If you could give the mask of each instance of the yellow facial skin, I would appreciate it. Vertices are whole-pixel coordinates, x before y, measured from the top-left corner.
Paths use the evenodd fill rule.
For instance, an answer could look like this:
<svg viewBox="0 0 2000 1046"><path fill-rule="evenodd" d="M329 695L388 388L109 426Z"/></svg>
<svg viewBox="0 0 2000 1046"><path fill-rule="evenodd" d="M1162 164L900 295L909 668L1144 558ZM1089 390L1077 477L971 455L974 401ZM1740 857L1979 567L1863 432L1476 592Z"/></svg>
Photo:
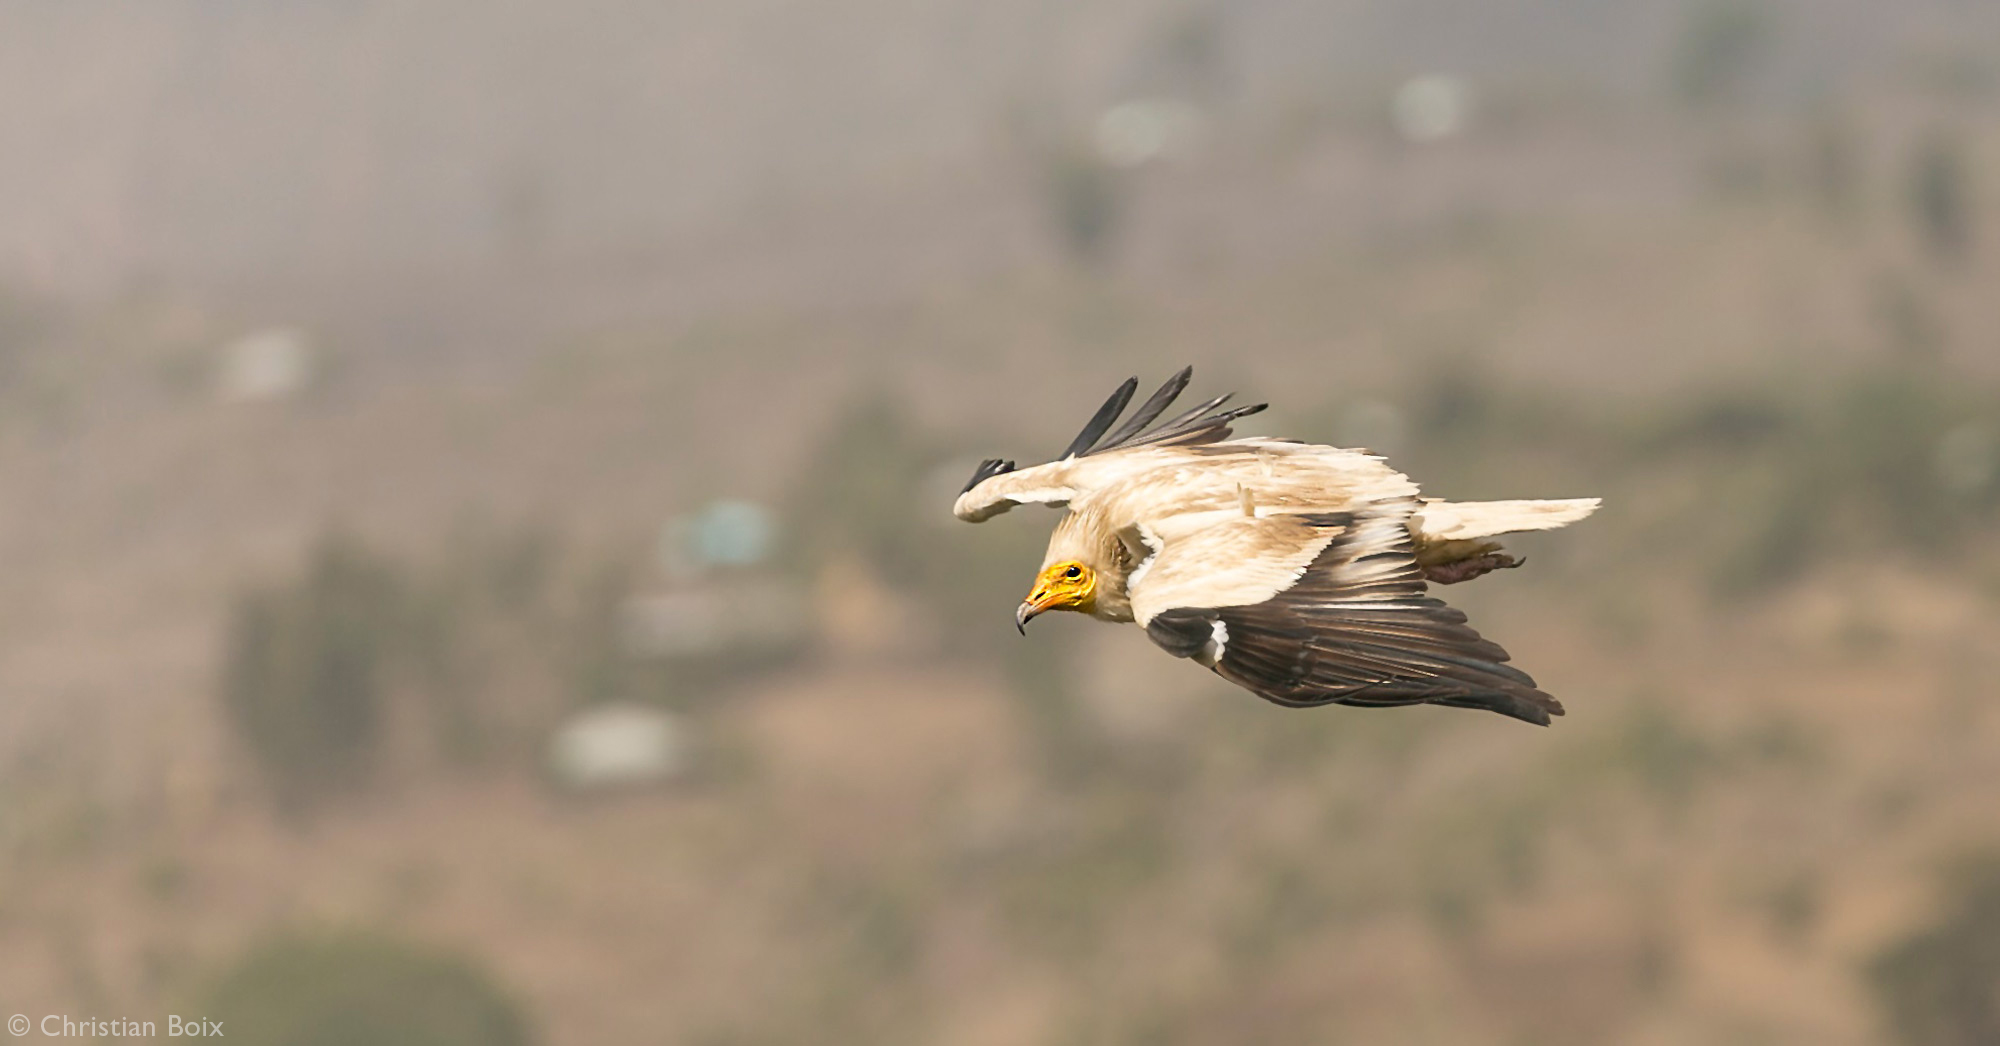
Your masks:
<svg viewBox="0 0 2000 1046"><path fill-rule="evenodd" d="M1039 575L1028 597L1016 611L1017 628L1024 634L1026 621L1050 610L1090 612L1094 606L1097 581L1094 571L1075 560L1052 564Z"/></svg>

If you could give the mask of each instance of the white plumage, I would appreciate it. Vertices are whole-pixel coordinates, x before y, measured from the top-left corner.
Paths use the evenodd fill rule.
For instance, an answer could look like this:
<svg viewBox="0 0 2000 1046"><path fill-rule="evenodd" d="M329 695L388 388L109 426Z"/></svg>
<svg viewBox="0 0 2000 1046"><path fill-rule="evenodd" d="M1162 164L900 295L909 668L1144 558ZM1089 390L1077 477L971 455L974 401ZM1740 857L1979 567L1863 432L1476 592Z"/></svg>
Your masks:
<svg viewBox="0 0 2000 1046"><path fill-rule="evenodd" d="M1466 626L1464 616L1428 594L1427 582L1454 583L1518 563L1489 538L1508 533L1562 527L1595 511L1598 499L1451 502L1419 498L1416 483L1367 452L1264 438L1228 440L1230 421L1263 409L1263 405L1223 410L1226 395L1166 422L1154 424L1192 376L1180 372L1107 437L1136 389L1136 379L1119 388L1057 461L1022 469L997 459L984 462L953 507L958 518L977 523L1023 503L1065 506L1034 589L1016 617L1020 624L1046 610L1077 610L1105 620L1136 623L1170 653L1194 659L1266 698L1287 705L1435 703L1484 708L1543 724L1562 707L1507 661L1507 653Z"/></svg>

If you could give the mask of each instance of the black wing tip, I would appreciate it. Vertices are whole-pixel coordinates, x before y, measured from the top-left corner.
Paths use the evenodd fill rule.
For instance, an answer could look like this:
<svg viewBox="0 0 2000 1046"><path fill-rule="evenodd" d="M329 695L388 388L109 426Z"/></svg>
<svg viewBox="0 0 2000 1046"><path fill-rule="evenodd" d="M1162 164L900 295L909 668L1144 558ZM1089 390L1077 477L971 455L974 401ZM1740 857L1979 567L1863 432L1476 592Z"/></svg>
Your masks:
<svg viewBox="0 0 2000 1046"><path fill-rule="evenodd" d="M1130 376L1111 394L1065 451L1054 460L1058 461L1128 446L1209 440L1228 436L1227 422L1264 410L1267 404L1258 404L1210 414L1229 396L1219 397L1188 414L1144 432L1184 390L1191 380L1194 368L1190 363L1175 373L1115 432L1111 431L1137 392L1139 378ZM968 492L988 478L1017 470L1015 461L994 458L982 461L960 494Z"/></svg>
<svg viewBox="0 0 2000 1046"><path fill-rule="evenodd" d="M1158 418L1186 388L1191 379L1193 368L1189 364L1167 380L1121 425L1102 440L1105 448L1121 446L1155 422Z"/></svg>
<svg viewBox="0 0 2000 1046"><path fill-rule="evenodd" d="M1565 710L1559 701L1537 690L1531 690L1524 692L1516 691L1481 694L1462 702L1445 702L1463 707L1475 708L1493 712L1537 726L1548 727L1552 725L1552 717L1564 716Z"/></svg>
<svg viewBox="0 0 2000 1046"><path fill-rule="evenodd" d="M971 478L962 490L961 494L969 492L980 483L989 478L1014 471L1017 465L1014 461L995 458L982 461Z"/></svg>
<svg viewBox="0 0 2000 1046"><path fill-rule="evenodd" d="M1129 404L1138 384L1136 377L1127 379L1108 399L1058 460L1130 447L1209 443L1229 437L1229 422L1261 412L1269 406L1262 403L1224 410L1220 409L1234 394L1220 396L1168 421L1155 425L1155 421L1187 387L1195 370L1190 363L1174 374L1114 433L1111 427Z"/></svg>
<svg viewBox="0 0 2000 1046"><path fill-rule="evenodd" d="M1138 386L1138 380L1135 376L1129 378L1105 401L1072 442L1056 460L1064 460L1089 454L1129 403Z"/></svg>
<svg viewBox="0 0 2000 1046"><path fill-rule="evenodd" d="M1428 704L1489 711L1543 727L1565 712L1560 702L1542 691L1531 676L1510 664L1507 650L1468 627L1464 614L1425 592L1408 547L1409 535L1400 529L1392 546L1356 556L1352 541L1336 541L1321 552L1299 584L1265 603L1208 610L1222 620L1231 639L1217 671L1274 704L1297 707L1339 704L1369 707ZM1337 576L1325 568L1349 561L1356 562L1381 556L1408 564L1379 587L1388 598L1373 606L1342 591ZM1300 516L1310 526L1325 529L1353 526L1357 514L1324 512ZM1155 641L1175 652L1167 640L1155 634ZM1201 637L1190 632L1181 645Z"/></svg>

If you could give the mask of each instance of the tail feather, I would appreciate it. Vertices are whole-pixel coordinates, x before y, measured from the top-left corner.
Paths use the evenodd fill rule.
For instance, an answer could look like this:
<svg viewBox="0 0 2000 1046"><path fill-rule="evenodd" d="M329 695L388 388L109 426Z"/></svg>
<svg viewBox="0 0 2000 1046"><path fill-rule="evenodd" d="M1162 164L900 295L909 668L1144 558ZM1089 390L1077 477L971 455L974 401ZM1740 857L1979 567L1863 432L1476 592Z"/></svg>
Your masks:
<svg viewBox="0 0 2000 1046"><path fill-rule="evenodd" d="M1559 500L1520 500L1473 502L1454 502L1426 499L1419 512L1412 516L1411 525L1422 543L1464 540L1522 531L1555 529L1581 520L1592 514L1601 505L1598 498Z"/></svg>

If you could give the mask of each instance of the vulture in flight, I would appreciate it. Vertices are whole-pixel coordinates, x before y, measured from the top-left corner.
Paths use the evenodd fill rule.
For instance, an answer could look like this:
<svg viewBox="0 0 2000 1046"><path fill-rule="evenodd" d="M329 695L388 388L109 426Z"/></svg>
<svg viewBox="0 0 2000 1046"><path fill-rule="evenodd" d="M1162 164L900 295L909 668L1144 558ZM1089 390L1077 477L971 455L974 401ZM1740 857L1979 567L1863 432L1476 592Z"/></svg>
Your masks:
<svg viewBox="0 0 2000 1046"><path fill-rule="evenodd" d="M957 518L978 523L1022 503L1041 503L1069 509L1054 528L1042 569L1016 615L1017 628L1048 610L1076 611L1107 621L1135 623L1169 654L1192 659L1267 700L1286 706L1435 704L1488 710L1544 726L1564 709L1429 589L1520 564L1492 538L1506 533L1562 527L1592 514L1599 499L1456 502L1419 498L1416 484L1369 452L1260 437L1230 439L1230 422L1265 409L1265 404L1226 408L1229 396L1218 397L1165 421L1158 420L1191 380L1191 367L1176 374L1120 425L1138 383L1129 379L1109 398L1057 460L1023 469L999 458L982 462L954 506Z"/></svg>

